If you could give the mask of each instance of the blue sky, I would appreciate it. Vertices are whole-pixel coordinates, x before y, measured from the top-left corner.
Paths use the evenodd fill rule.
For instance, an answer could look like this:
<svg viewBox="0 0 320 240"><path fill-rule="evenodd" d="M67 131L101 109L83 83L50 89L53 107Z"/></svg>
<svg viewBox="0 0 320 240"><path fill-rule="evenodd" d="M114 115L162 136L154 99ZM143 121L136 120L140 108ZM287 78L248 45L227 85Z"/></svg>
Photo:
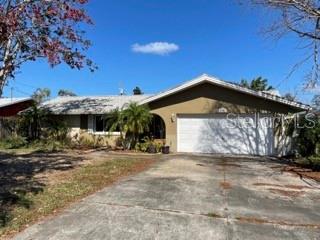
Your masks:
<svg viewBox="0 0 320 240"><path fill-rule="evenodd" d="M118 94L119 87L123 87L129 95L134 87L139 86L145 93L155 93L166 89L205 73L218 77L224 80L238 82L243 78L250 79L260 75L268 79L271 85L278 87L281 93L291 92L298 93L300 100L307 102L311 99L311 93L306 93L301 90L301 84L307 69L302 68L289 79L285 80L292 66L300 60L306 54L298 47L298 43L294 37L289 36L279 41L274 41L258 33L271 16L262 11L238 4L236 0L139 0L91 0L88 10L96 25L87 28L87 37L94 43L88 54L97 64L99 68L95 73L91 73L87 70L78 71L69 69L64 64L52 69L43 60L26 64L21 69L15 80L6 87L4 96L9 96L12 86L14 96L25 96L31 93L38 87L47 87L51 89L54 97L59 89L69 89L80 95L99 95ZM175 51L165 55L136 52L132 51L132 44L138 44L138 51L141 46L154 42L166 42L176 45L170 45Z"/></svg>

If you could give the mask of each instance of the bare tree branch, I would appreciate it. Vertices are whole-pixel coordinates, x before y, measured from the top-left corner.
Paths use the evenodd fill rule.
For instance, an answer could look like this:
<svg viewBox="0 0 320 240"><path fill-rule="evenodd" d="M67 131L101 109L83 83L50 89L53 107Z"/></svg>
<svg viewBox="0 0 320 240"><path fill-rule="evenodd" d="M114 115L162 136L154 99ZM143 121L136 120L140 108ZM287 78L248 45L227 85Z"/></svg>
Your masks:
<svg viewBox="0 0 320 240"><path fill-rule="evenodd" d="M264 7L278 12L278 17L275 22L271 24L265 33L269 35L275 36L278 38L282 38L285 34L292 33L296 34L298 38L302 39L306 44L306 50L310 52L307 57L295 65L289 73L287 78L291 76L301 65L307 61L312 61L312 66L308 75L307 86L315 86L319 81L320 76L319 71L320 71L319 56L320 26L320 0L251 0L251 3L255 5Z"/></svg>

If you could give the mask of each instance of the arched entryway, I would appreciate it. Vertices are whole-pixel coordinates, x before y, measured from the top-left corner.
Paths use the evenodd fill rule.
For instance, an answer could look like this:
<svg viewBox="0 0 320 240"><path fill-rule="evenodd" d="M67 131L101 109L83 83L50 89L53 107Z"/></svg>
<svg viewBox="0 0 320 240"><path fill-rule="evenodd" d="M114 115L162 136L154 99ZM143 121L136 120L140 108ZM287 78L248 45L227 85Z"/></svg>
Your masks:
<svg viewBox="0 0 320 240"><path fill-rule="evenodd" d="M165 139L166 137L166 128L164 120L158 115L154 114L153 113L153 117L149 127L149 134L151 138L156 139Z"/></svg>

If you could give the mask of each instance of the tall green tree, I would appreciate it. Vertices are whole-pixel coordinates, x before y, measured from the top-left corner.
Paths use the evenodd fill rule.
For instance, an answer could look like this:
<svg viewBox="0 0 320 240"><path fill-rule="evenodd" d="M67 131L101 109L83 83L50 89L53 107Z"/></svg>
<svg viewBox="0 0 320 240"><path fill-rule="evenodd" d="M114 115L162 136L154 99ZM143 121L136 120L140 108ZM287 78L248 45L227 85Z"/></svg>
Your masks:
<svg viewBox="0 0 320 240"><path fill-rule="evenodd" d="M60 89L58 92L58 96L77 96L75 93L69 90L64 89Z"/></svg>
<svg viewBox="0 0 320 240"><path fill-rule="evenodd" d="M139 105L138 103L132 102L122 111L122 115L124 131L126 133L126 137L130 137L130 148L134 148L136 144L139 140L139 135L143 134L144 132L149 130L149 125L152 119L152 115L150 112L149 108L143 105Z"/></svg>
<svg viewBox="0 0 320 240"><path fill-rule="evenodd" d="M142 91L138 86L133 89L133 94L136 95L140 95L144 93Z"/></svg>
<svg viewBox="0 0 320 240"><path fill-rule="evenodd" d="M268 84L268 80L260 76L250 81L243 79L241 80L240 85L247 88L257 91L268 91L274 89L271 85Z"/></svg>
<svg viewBox="0 0 320 240"><path fill-rule="evenodd" d="M112 132L119 131L120 131L120 138L123 139L124 121L123 115L122 111L118 108L113 110L106 116L106 122L105 127L110 130L109 131L110 135Z"/></svg>

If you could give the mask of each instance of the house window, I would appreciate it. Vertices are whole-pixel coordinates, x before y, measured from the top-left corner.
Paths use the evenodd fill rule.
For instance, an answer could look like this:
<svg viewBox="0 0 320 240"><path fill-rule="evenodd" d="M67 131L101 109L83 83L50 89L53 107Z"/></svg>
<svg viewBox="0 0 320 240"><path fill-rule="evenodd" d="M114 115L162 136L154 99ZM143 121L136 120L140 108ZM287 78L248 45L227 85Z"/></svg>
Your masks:
<svg viewBox="0 0 320 240"><path fill-rule="evenodd" d="M95 119L95 132L104 132L105 130L105 118L104 120L102 116L96 116Z"/></svg>
<svg viewBox="0 0 320 240"><path fill-rule="evenodd" d="M99 116L95 116L94 121L95 127L94 129L96 133L100 134L105 133L109 133L110 129L112 125L112 123L108 117L109 116L105 116L97 115ZM120 133L120 129L117 127L113 133L113 134L117 134L116 135Z"/></svg>

